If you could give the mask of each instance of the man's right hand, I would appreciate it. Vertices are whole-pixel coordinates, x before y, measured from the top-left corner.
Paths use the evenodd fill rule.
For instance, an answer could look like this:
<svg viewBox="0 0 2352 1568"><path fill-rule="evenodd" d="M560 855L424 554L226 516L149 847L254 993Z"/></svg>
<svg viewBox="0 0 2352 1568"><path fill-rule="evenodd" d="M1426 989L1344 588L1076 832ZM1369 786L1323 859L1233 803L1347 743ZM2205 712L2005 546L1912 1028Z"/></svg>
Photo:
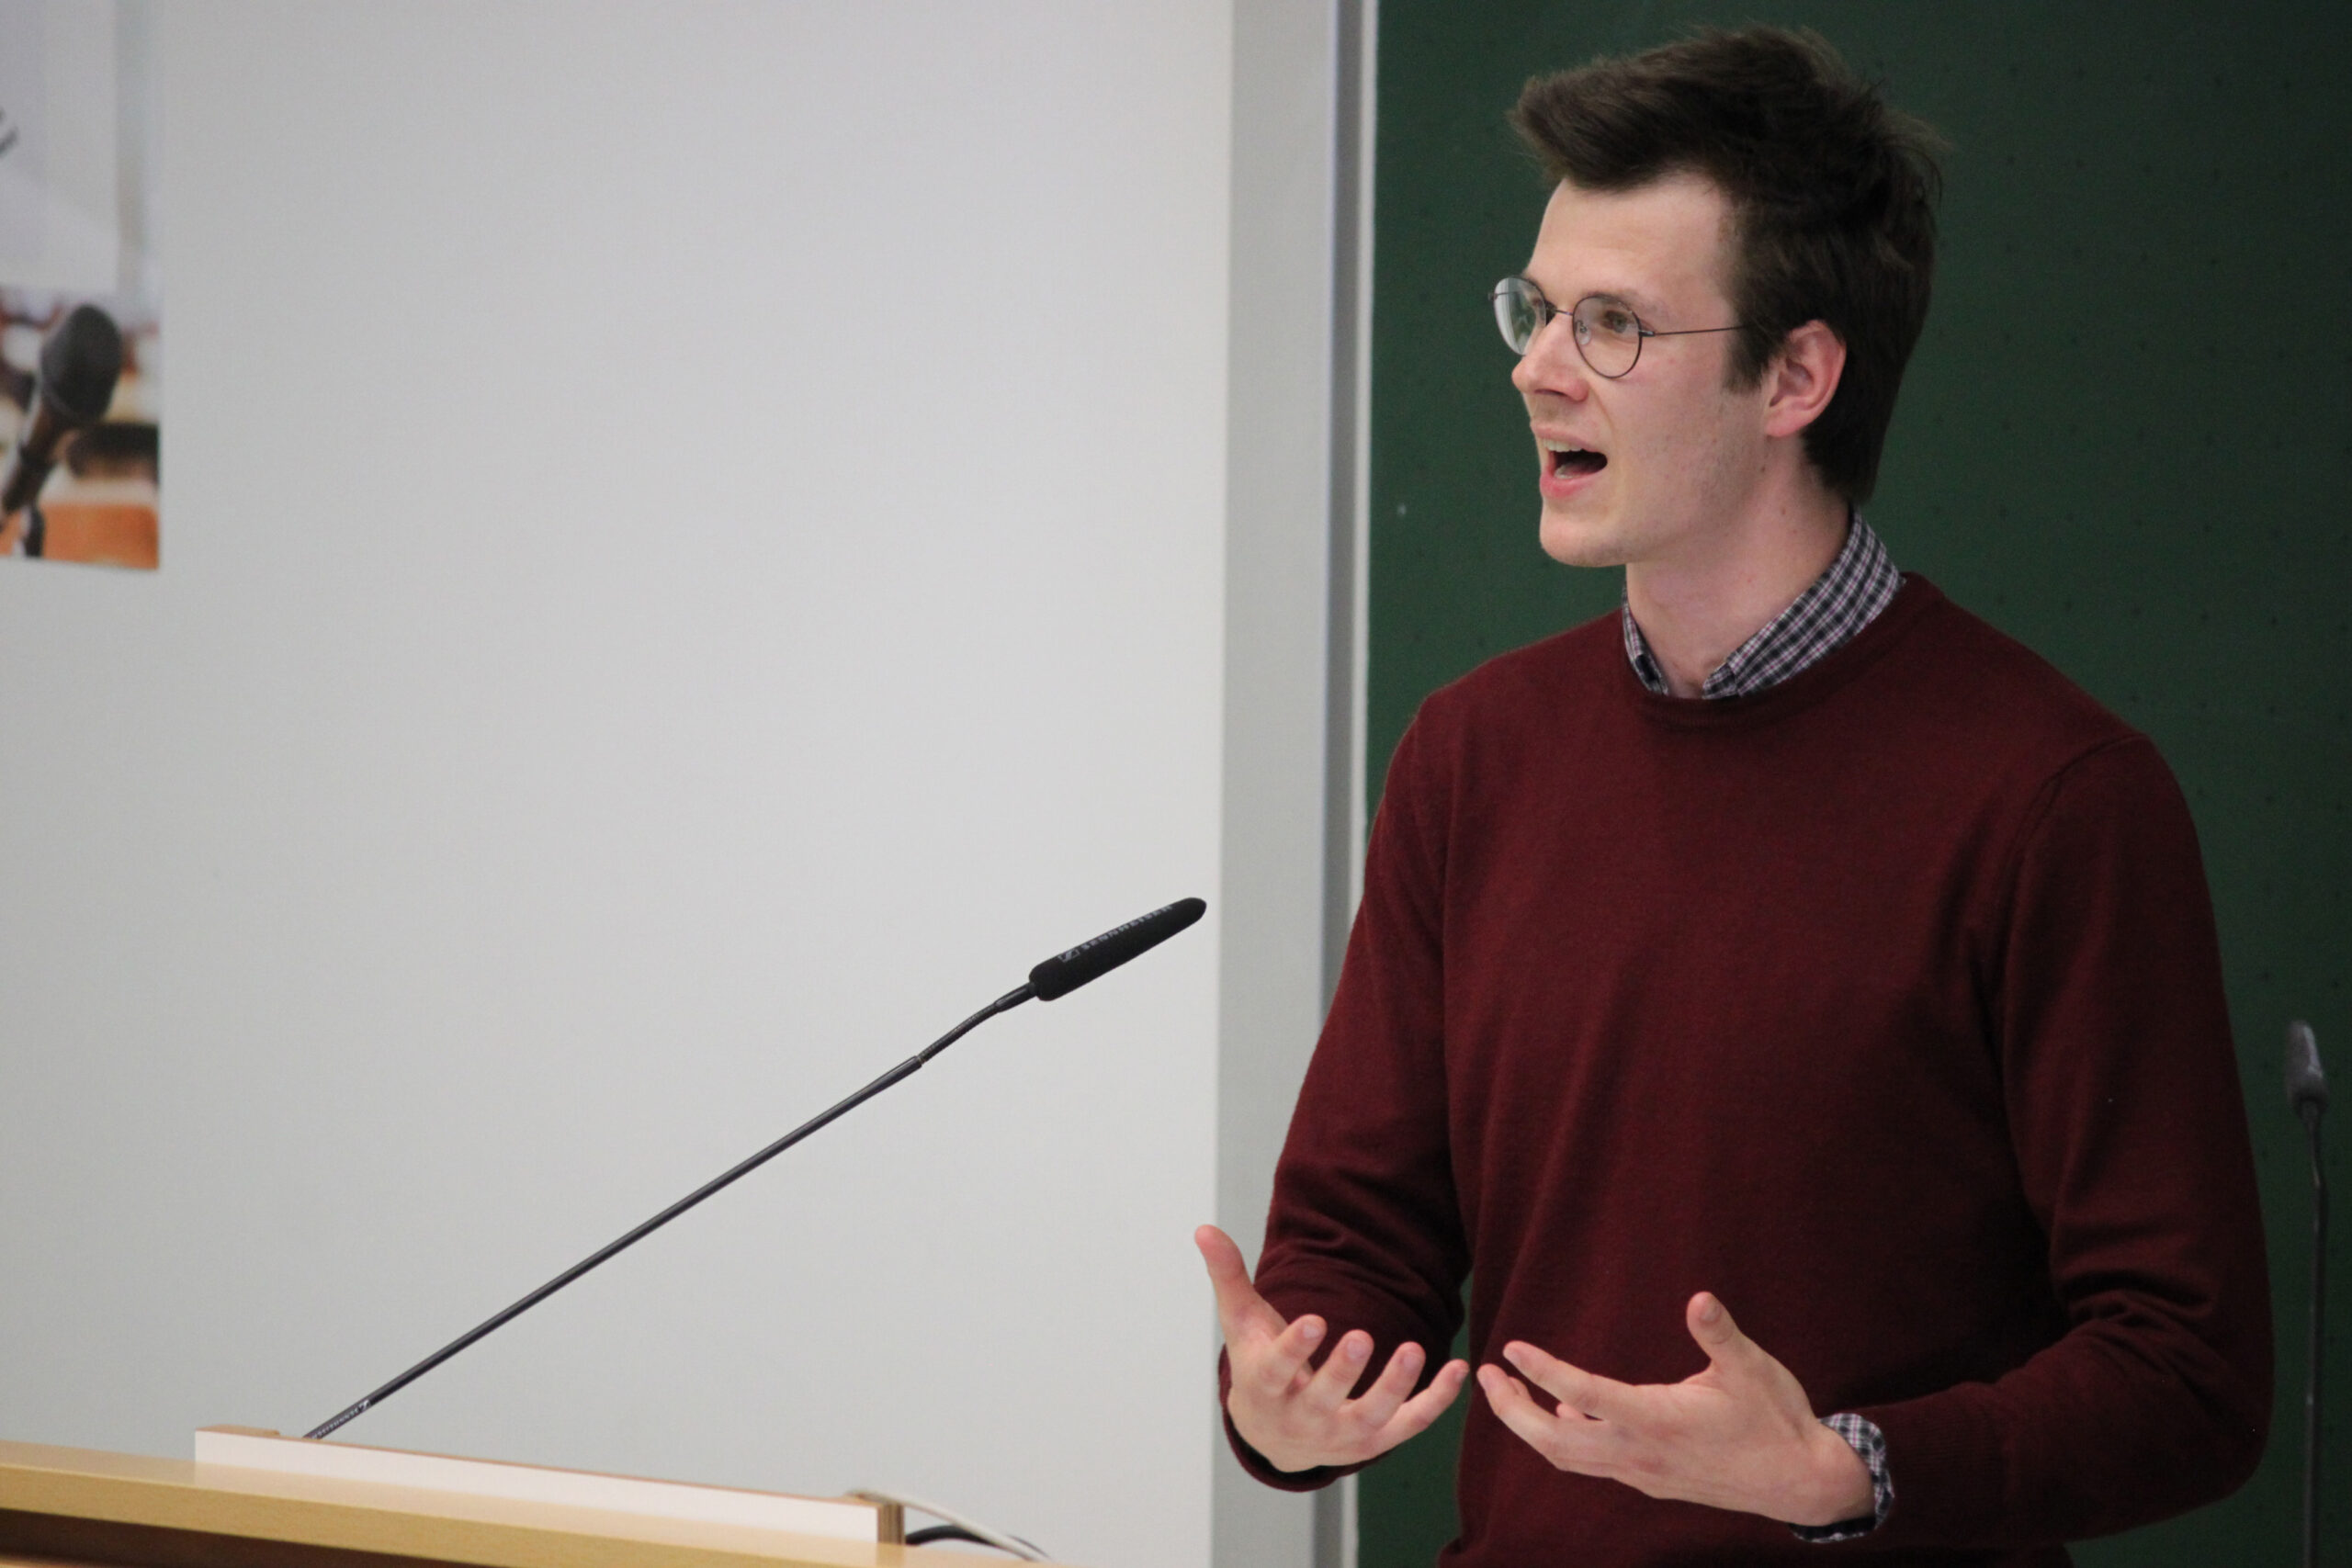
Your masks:
<svg viewBox="0 0 2352 1568"><path fill-rule="evenodd" d="M1319 1370L1308 1362L1328 1330L1323 1319L1311 1314L1288 1323L1255 1292L1238 1247L1221 1229L1204 1224L1194 1235L1214 1286L1231 1371L1227 1411L1242 1439L1277 1469L1287 1472L1364 1462L1422 1431L1453 1402L1467 1377L1468 1364L1459 1359L1448 1362L1419 1395L1410 1393L1425 1361L1420 1345L1400 1344L1376 1381L1359 1396L1351 1397L1373 1351L1372 1337L1360 1329L1345 1333Z"/></svg>

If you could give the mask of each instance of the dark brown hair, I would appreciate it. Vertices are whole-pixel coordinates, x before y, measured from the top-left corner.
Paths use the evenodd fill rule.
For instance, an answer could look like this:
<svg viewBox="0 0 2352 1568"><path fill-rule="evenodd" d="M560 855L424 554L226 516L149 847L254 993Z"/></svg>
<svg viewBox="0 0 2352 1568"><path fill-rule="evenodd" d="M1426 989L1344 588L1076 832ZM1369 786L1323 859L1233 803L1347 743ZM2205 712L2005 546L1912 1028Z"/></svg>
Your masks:
<svg viewBox="0 0 2352 1568"><path fill-rule="evenodd" d="M1940 140L1928 125L1888 106L1876 86L1854 74L1819 34L1754 26L1736 31L1708 30L1656 50L1530 80L1510 118L1552 179L1593 191L1623 192L1677 174L1699 174L1725 193L1735 229L1736 258L1726 291L1742 327L1731 367L1734 386L1753 387L1798 326L1819 319L1843 341L1848 358L1833 401L1803 434L1805 453L1831 489L1857 504L1871 494L1903 370L1923 326L1931 296Z"/></svg>

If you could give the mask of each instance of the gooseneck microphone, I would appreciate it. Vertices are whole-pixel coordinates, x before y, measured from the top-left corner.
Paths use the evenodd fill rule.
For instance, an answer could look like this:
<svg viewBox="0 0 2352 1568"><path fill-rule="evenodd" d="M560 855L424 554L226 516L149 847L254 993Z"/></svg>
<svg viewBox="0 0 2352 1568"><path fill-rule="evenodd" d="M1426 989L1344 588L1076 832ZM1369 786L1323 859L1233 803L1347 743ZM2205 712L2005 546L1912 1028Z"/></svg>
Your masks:
<svg viewBox="0 0 2352 1568"><path fill-rule="evenodd" d="M1035 965L1026 983L994 1000L912 1056L566 1270L305 1434L308 1438L322 1438L570 1283L866 1100L913 1074L981 1022L1031 999L1054 1000L1123 964L1195 923L1205 911L1205 903L1195 897L1173 902Z"/></svg>
<svg viewBox="0 0 2352 1568"><path fill-rule="evenodd" d="M1027 990L1038 999L1049 1001L1060 998L1159 944L1197 921L1205 911L1205 901L1195 897L1179 900L1115 928L1035 965L1030 972Z"/></svg>
<svg viewBox="0 0 2352 1568"><path fill-rule="evenodd" d="M2304 1405L2305 1467L2302 1525L2302 1563L2308 1568L2317 1564L2321 1422L2321 1370L2324 1358L2324 1314L2327 1196L2321 1154L2320 1122L2328 1101L2328 1089L2313 1032L2308 1023L2298 1021L2288 1025L2284 1078L2290 1107L2302 1122L2309 1137L2312 1191L2312 1214L2308 1364Z"/></svg>
<svg viewBox="0 0 2352 1568"><path fill-rule="evenodd" d="M13 514L33 502L56 462L60 447L67 434L102 421L110 403L124 362L121 333L113 320L97 307L85 304L72 310L42 345L32 408L0 482L0 519Z"/></svg>

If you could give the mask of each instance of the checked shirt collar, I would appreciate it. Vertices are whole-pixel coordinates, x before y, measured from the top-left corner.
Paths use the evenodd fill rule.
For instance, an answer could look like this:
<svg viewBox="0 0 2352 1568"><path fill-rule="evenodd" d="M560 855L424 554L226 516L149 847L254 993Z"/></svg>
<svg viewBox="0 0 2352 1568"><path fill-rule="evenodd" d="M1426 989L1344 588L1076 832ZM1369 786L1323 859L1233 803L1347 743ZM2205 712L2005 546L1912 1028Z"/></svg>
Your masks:
<svg viewBox="0 0 2352 1568"><path fill-rule="evenodd" d="M1854 513L1845 545L1828 568L1798 598L1733 652L1704 680L1700 695L1706 700L1758 693L1799 672L1860 634L1892 601L1902 581L1879 536ZM1648 691L1660 695L1669 694L1669 686L1632 613L1629 599L1620 609L1625 652L1635 674Z"/></svg>

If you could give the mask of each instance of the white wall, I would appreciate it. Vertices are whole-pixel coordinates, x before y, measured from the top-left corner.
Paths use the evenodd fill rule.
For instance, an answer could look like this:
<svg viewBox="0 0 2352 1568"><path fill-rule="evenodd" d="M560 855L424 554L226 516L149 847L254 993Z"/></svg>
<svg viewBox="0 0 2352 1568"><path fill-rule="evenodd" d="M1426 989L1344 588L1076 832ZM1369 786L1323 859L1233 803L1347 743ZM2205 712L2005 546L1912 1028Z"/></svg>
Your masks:
<svg viewBox="0 0 2352 1568"><path fill-rule="evenodd" d="M801 1491L890 1484L947 1500L1084 1563L1199 1564L1209 1557L1213 1328L1188 1230L1216 1209L1220 795L1223 702L1232 17L1229 4L423 5L160 7L166 427L164 570L152 576L11 561L0 578L0 1437L173 1454L209 1421L301 1429L928 1040L1059 947L1181 894L1211 898L1210 923L1095 988L996 1021L913 1080L364 1417L350 1439Z"/></svg>

